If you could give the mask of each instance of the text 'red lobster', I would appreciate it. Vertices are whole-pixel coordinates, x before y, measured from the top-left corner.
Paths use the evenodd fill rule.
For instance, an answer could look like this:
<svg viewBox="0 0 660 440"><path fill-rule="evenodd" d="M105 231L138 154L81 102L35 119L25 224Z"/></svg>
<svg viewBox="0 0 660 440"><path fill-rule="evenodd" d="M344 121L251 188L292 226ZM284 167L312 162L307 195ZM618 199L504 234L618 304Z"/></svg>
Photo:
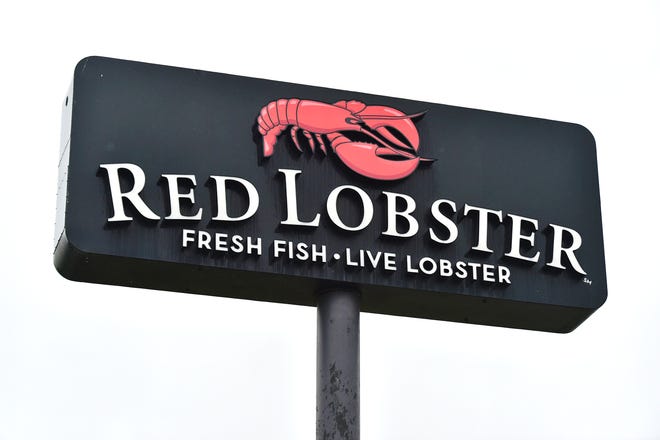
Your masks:
<svg viewBox="0 0 660 440"><path fill-rule="evenodd" d="M367 105L359 101L341 101L331 104L316 101L293 98L274 100L262 108L257 119L258 132L263 136L263 154L265 158L272 155L278 137L288 126L292 126L290 134L297 149L302 152L297 133L301 130L313 152L317 142L324 154L328 154L325 138L330 142L331 148L343 163L356 173L376 180L397 180L408 176L416 169L420 161L433 161L419 157L419 135L412 119L422 116L425 112L409 115L391 107L376 105Z"/></svg>

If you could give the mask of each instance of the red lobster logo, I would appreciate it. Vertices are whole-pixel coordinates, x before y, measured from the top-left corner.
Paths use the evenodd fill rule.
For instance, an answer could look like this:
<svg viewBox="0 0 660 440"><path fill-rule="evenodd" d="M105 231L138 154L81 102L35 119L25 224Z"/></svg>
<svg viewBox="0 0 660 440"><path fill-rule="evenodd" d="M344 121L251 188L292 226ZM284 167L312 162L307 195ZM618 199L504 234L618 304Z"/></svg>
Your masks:
<svg viewBox="0 0 660 440"><path fill-rule="evenodd" d="M422 117L425 112L408 115L394 108L380 105L368 105L356 100L347 101L343 100L332 104L315 101L293 98L274 100L262 108L257 119L258 132L263 136L263 157L270 157L273 153L277 138L287 127L292 126L290 135L297 149L302 151L297 135L300 129L306 138L310 149L314 151L317 143L324 154L327 154L326 138L333 152L338 156L340 160L356 173L377 180L396 180L409 176L421 162L434 160L422 158L418 155L419 143L419 135L412 119Z"/></svg>

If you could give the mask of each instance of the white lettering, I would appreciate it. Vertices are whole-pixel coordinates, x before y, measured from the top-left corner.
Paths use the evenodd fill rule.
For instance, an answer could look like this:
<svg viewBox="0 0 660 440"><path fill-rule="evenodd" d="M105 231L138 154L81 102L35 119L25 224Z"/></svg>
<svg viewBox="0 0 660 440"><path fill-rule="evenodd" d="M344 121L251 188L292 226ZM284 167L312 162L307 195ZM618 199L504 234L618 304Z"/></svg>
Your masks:
<svg viewBox="0 0 660 440"><path fill-rule="evenodd" d="M507 284L511 284L510 278L510 271L507 267L503 266L498 266L498 278L500 283L506 282Z"/></svg>
<svg viewBox="0 0 660 440"><path fill-rule="evenodd" d="M124 213L123 199L128 200L144 218L152 220L158 220L161 218L151 210L142 199L139 194L143 190L146 180L145 175L142 169L137 165L126 163L121 163L117 164L102 164L99 166L107 171L113 209L113 216L108 218L108 222L123 221L129 221L133 219ZM126 170L131 174L134 181L133 187L128 192L122 192L120 187L119 174L120 169Z"/></svg>
<svg viewBox="0 0 660 440"><path fill-rule="evenodd" d="M227 240L228 235L225 233L216 233L215 236L215 250L217 251L224 252L228 252L227 243L228 245Z"/></svg>
<svg viewBox="0 0 660 440"><path fill-rule="evenodd" d="M253 237L248 237L246 249L246 253L251 254L256 253L256 255L261 256L262 254L262 241L261 237L257 237L253 243Z"/></svg>
<svg viewBox="0 0 660 440"><path fill-rule="evenodd" d="M211 234L205 231L199 231L198 236L198 248L200 249L204 249L211 250Z"/></svg>
<svg viewBox="0 0 660 440"><path fill-rule="evenodd" d="M535 234L527 235L523 235L521 231L522 229L522 222L526 222L534 226L534 231L538 230L538 220L527 218L512 214L508 214L512 221L511 242L511 247L509 252L504 255L518 259L534 262L538 262L540 254L538 250L533 257L522 256L520 248L522 240L527 241L533 248L535 241Z"/></svg>
<svg viewBox="0 0 660 440"><path fill-rule="evenodd" d="M214 180L216 185L218 211L216 216L212 219L219 221L231 221L233 222L245 220L253 216L257 211L259 204L259 195L253 184L246 180L238 177L218 176L212 176L209 177ZM236 217L230 217L227 210L226 187L228 181L236 182L244 187L248 196L248 206L245 213Z"/></svg>
<svg viewBox="0 0 660 440"><path fill-rule="evenodd" d="M483 264L483 279L484 281L493 282L495 281L494 274L494 270L495 266L487 264Z"/></svg>
<svg viewBox="0 0 660 440"><path fill-rule="evenodd" d="M387 230L383 232L383 235L399 237L412 237L419 231L419 225L416 219L410 215L416 208L416 204L414 199L407 195L383 191L387 199ZM401 218L408 222L408 231L401 233L397 232L397 218ZM397 200L403 200L406 204L406 208L402 211L397 211L396 208Z"/></svg>
<svg viewBox="0 0 660 440"><path fill-rule="evenodd" d="M447 277L452 276L453 272L450 261L443 259L439 260L440 266L440 270L441 276Z"/></svg>
<svg viewBox="0 0 660 440"><path fill-rule="evenodd" d="M190 243L194 243L195 239L194 237L195 231L193 230L184 229L182 233L182 247L188 247L189 242Z"/></svg>
<svg viewBox="0 0 660 440"><path fill-rule="evenodd" d="M304 222L299 219L297 203L296 183L296 175L303 173L300 170L286 169L277 170L285 176L285 188L287 211L287 218L280 223L284 225L304 226L319 227L320 215L317 213L313 220L308 222Z"/></svg>
<svg viewBox="0 0 660 440"><path fill-rule="evenodd" d="M349 231L359 231L367 227L373 218L374 211L372 202L364 190L351 185L343 185L332 190L328 197L326 206L328 214L333 223L340 228ZM363 217L360 223L354 227L347 226L341 219L337 210L337 200L340 193L345 190L351 190L357 193L361 200L363 209Z"/></svg>
<svg viewBox="0 0 660 440"><path fill-rule="evenodd" d="M387 252L385 253L384 254L384 269L390 271L396 271L396 254L388 252Z"/></svg>
<svg viewBox="0 0 660 440"><path fill-rule="evenodd" d="M434 202L431 207L431 213L434 219L441 223L448 231L449 234L447 239L440 239L432 228L429 228L430 237L434 241L443 244L449 244L455 241L458 236L458 229L455 223L445 216L444 216L440 210L440 206L443 204L447 204L452 208L453 212L456 212L456 204L450 200L441 199Z"/></svg>
<svg viewBox="0 0 660 440"><path fill-rule="evenodd" d="M286 251L286 246L287 242L284 240L274 240L273 243L273 257L275 258L279 258L281 254L285 253Z"/></svg>
<svg viewBox="0 0 660 440"><path fill-rule="evenodd" d="M202 208L198 209L197 213L191 216L184 216L181 212L180 203L180 199L187 199L194 204L194 188L196 185L195 175L186 175L164 174L161 176L166 179L168 183L169 198L170 204L170 215L164 218L167 220L201 220L202 216ZM187 180L192 182L192 187L188 193L183 194L178 192L178 185L180 180Z"/></svg>
<svg viewBox="0 0 660 440"><path fill-rule="evenodd" d="M465 270L466 266L466 263L462 261L458 261L456 264L456 269L457 269L455 273L458 278L463 279L467 278L467 271Z"/></svg>
<svg viewBox="0 0 660 440"><path fill-rule="evenodd" d="M582 268L575 255L575 251L580 248L582 241L581 237L579 233L569 228L551 224L550 225L553 229L552 261L546 265L562 269L567 269L561 263L561 257L563 252L566 255L570 263L574 270L583 275L587 274ZM565 248L562 245L564 234L566 231L571 237L572 243L569 247Z"/></svg>
<svg viewBox="0 0 660 440"><path fill-rule="evenodd" d="M413 268L411 257L412 256L408 255L406 257L406 271L409 273L417 273L419 272L414 266Z"/></svg>
<svg viewBox="0 0 660 440"><path fill-rule="evenodd" d="M477 245L472 248L472 249L480 251L492 253L493 251L488 246L488 215L493 214L498 218L501 223L502 219L502 210L497 211L479 207L471 206L465 203L464 214L466 217L469 212L476 211L478 214L478 238Z"/></svg>
<svg viewBox="0 0 660 440"><path fill-rule="evenodd" d="M436 263L432 258L428 257L424 257L420 260L419 265L419 267L421 271L425 274L430 275L436 272L437 268L437 264Z"/></svg>

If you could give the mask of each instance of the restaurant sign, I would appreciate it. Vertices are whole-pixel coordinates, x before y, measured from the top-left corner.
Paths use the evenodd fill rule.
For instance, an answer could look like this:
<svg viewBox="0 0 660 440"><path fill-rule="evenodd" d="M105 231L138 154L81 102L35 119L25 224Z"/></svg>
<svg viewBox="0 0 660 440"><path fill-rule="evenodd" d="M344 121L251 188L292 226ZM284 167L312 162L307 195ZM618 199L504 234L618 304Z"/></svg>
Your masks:
<svg viewBox="0 0 660 440"><path fill-rule="evenodd" d="M54 265L63 276L74 280L315 306L318 291L340 285L360 289L362 311L557 332L570 332L605 302L607 294L594 137L581 125L395 98L90 56L79 63L64 108Z"/></svg>

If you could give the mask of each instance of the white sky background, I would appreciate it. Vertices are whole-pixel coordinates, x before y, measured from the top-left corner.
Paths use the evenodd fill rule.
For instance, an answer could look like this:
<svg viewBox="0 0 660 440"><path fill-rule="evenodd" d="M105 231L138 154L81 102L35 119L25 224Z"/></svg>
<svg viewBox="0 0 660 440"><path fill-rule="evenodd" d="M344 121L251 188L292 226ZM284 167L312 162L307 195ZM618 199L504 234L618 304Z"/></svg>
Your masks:
<svg viewBox="0 0 660 440"><path fill-rule="evenodd" d="M408 0L389 4L341 2L232 2L231 6L190 2L61 2L14 2L0 11L2 156L0 178L2 250L0 260L0 440L27 439L313 439L315 430L315 371L316 311L310 308L69 282L55 273L52 256L61 106L77 60L92 54L380 94L580 123L591 129L597 141L609 291L608 302L572 334L562 335L365 314L361 318L361 427L363 440L418 439L660 439L660 289L658 285L658 152L660 148L660 6L658 2L455 2L431 9Z"/></svg>

